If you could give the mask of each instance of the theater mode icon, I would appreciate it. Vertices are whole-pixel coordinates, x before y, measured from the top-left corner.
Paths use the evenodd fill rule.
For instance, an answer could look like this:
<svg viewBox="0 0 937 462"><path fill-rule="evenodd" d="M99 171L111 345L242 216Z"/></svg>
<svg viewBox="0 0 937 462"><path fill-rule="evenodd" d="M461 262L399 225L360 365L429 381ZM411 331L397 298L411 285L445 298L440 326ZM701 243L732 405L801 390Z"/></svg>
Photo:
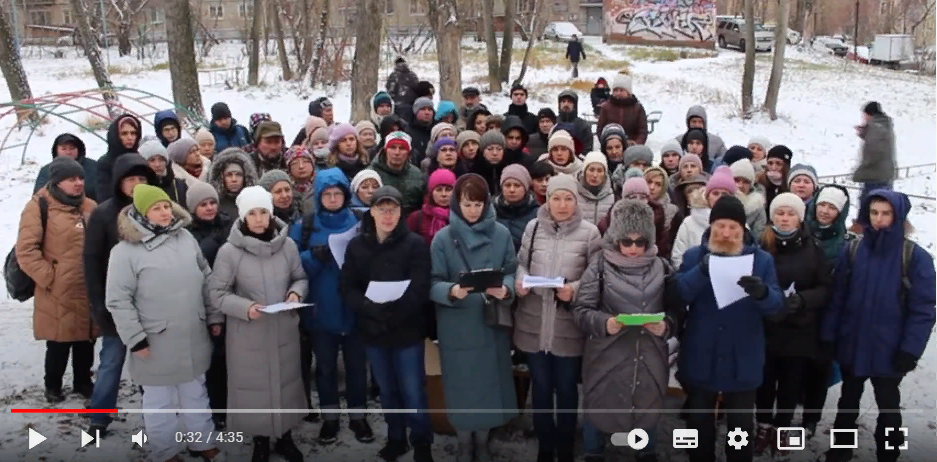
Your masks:
<svg viewBox="0 0 937 462"><path fill-rule="evenodd" d="M858 429L836 429L834 428L830 430L830 449L858 449Z"/></svg>
<svg viewBox="0 0 937 462"><path fill-rule="evenodd" d="M697 429L673 429L673 448L678 449L697 448L699 443L698 438L699 438Z"/></svg>

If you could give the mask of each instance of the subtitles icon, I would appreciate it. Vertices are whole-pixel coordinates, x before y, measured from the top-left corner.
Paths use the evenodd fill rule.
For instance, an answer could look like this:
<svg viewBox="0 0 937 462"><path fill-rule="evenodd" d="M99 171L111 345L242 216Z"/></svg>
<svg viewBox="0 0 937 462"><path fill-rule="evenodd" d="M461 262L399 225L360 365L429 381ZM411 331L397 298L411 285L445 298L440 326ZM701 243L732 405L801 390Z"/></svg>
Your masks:
<svg viewBox="0 0 937 462"><path fill-rule="evenodd" d="M896 429L895 427L885 427L885 450L892 450L896 449L901 450L907 450L909 446L908 445L908 440L909 432L907 427L900 427ZM903 443L896 448L892 443L892 441L888 438L891 434L896 432L896 430L901 432L903 435Z"/></svg>
<svg viewBox="0 0 937 462"><path fill-rule="evenodd" d="M836 429L834 428L830 430L830 449L858 449L858 429Z"/></svg>
<svg viewBox="0 0 937 462"><path fill-rule="evenodd" d="M697 448L699 443L698 429L673 429L673 448L678 449Z"/></svg>
<svg viewBox="0 0 937 462"><path fill-rule="evenodd" d="M805 429L801 427L777 427L776 439L777 449L782 450L804 450L806 441Z"/></svg>

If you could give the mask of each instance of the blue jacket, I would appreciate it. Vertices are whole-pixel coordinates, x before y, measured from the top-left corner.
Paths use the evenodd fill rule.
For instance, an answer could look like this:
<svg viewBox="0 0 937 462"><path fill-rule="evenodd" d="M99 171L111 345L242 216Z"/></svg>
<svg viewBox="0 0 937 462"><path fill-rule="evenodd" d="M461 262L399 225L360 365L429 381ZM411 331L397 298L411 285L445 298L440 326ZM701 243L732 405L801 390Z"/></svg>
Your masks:
<svg viewBox="0 0 937 462"><path fill-rule="evenodd" d="M734 392L755 390L762 384L766 347L764 328L764 317L780 311L783 306L782 292L778 284L773 257L767 252L747 243L743 246L742 255L754 254L752 276L758 276L768 287L768 296L762 300L756 300L748 296L722 309L718 308L710 280L700 269L700 263L708 252L708 229L700 246L693 247L686 252L676 277L677 290L680 296L689 306L684 329L680 339L681 349L678 361L678 377L683 384L711 391Z"/></svg>
<svg viewBox="0 0 937 462"><path fill-rule="evenodd" d="M167 123L173 123L179 131L178 137L182 137L182 129L177 115L173 109L167 109L155 113L154 118L154 127L156 136L160 140L164 147L168 147L169 141L161 134L162 124Z"/></svg>
<svg viewBox="0 0 937 462"><path fill-rule="evenodd" d="M304 308L301 314L302 324L307 331L320 330L341 334L350 334L354 326L354 315L344 302L339 292L339 281L340 269L328 249L328 237L332 234L344 232L355 226L359 222L349 206L349 181L339 168L331 168L319 172L316 176L314 186L314 195L317 205L321 203L321 194L327 188L337 186L345 190L346 202L342 209L337 212L330 212L318 205L315 214L313 231L305 246L300 242L302 237L302 223L308 216L294 224L290 232L290 236L302 250L300 254L301 261L309 281L310 290L306 302L315 303L315 307ZM322 246L329 256L326 262L316 257L313 253Z"/></svg>
<svg viewBox="0 0 937 462"><path fill-rule="evenodd" d="M835 343L837 360L843 369L859 377L897 377L901 375L892 369L894 356L900 350L920 359L935 323L935 272L933 260L925 250L916 244L909 263L908 275L912 287L907 296L907 306L903 307L901 302L903 241L905 237L904 223L911 208L910 200L904 194L888 190L875 190L862 201L857 220L863 228L863 236L856 253L854 265L850 263L849 245L841 249L837 263L831 303L824 320L821 332L822 340ZM869 213L870 200L882 197L893 206L895 220L891 226L879 231L871 227Z"/></svg>
<svg viewBox="0 0 937 462"><path fill-rule="evenodd" d="M442 118L448 115L451 115L455 117L453 124L457 122L459 117L457 108L455 104L451 101L443 100L439 102L434 119L435 122L439 122Z"/></svg>
<svg viewBox="0 0 937 462"><path fill-rule="evenodd" d="M209 124L209 131L214 136L215 142L215 152L217 153L231 147L241 147L246 146L252 143L251 135L247 128L241 125L238 125L236 120L232 118L231 123L228 129L223 129L214 123Z"/></svg>

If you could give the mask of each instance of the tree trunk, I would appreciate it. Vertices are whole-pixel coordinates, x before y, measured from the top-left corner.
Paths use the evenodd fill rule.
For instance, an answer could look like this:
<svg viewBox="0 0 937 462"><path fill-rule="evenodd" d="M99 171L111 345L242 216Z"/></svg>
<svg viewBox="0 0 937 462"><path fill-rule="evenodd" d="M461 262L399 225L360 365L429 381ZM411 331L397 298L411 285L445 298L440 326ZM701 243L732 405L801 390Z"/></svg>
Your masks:
<svg viewBox="0 0 937 462"><path fill-rule="evenodd" d="M125 18L118 23L117 34L119 56L129 56L132 52L131 35L133 27L132 26L132 18ZM127 11L124 16L130 13Z"/></svg>
<svg viewBox="0 0 937 462"><path fill-rule="evenodd" d="M436 38L437 56L440 84L439 92L441 100L460 101L462 88L461 63L461 40L463 33L456 6L456 0L429 0L428 15Z"/></svg>
<svg viewBox="0 0 937 462"><path fill-rule="evenodd" d="M312 60L313 54L313 37L317 36L313 26L313 21L316 3L321 3L313 0L302 0L303 9L301 23L302 30L305 32L303 39L300 66L300 74L305 75L308 70ZM312 4L308 3L312 1Z"/></svg>
<svg viewBox="0 0 937 462"><path fill-rule="evenodd" d="M795 0L796 2L790 24L790 29L803 33L804 31L804 25L807 12L807 5L809 0Z"/></svg>
<svg viewBox="0 0 937 462"><path fill-rule="evenodd" d="M263 27L262 18L263 0L254 0L253 11L252 25L250 33L249 46L248 85L253 86L258 85L259 76L260 42Z"/></svg>
<svg viewBox="0 0 937 462"><path fill-rule="evenodd" d="M282 24L279 13L280 5L278 1L270 4L277 42L278 54L282 70L283 80L288 81L292 79L292 71L290 67L288 52L286 48Z"/></svg>
<svg viewBox="0 0 937 462"><path fill-rule="evenodd" d="M76 16L78 24L77 27L83 48L91 66L93 75L99 88L104 89L109 89L113 87L109 72L102 59L98 43L92 30L88 12L85 8L82 0L70 0L71 7ZM117 98L116 94L110 91L104 91L102 95L111 118L116 118L120 112L119 108L116 106Z"/></svg>
<svg viewBox="0 0 937 462"><path fill-rule="evenodd" d="M370 120L370 107L371 97L378 86L378 76L380 61L380 52L382 29L382 16L384 0L357 0L356 15L356 41L353 61L351 85L351 121Z"/></svg>
<svg viewBox="0 0 937 462"><path fill-rule="evenodd" d="M166 31L169 67L172 86L173 99L177 105L186 109L189 113L184 115L191 127L203 123L204 111L200 90L195 52L194 35L192 27L192 16L188 0L168 0L166 6Z"/></svg>
<svg viewBox="0 0 937 462"><path fill-rule="evenodd" d="M493 21L494 9L494 0L483 0L484 13L482 19L486 44L488 64L489 92L501 92L501 75L499 67L499 60L497 44Z"/></svg>
<svg viewBox="0 0 937 462"><path fill-rule="evenodd" d="M16 47L13 29L14 25L8 19L5 12L0 9L0 70L7 84L12 101L29 100L33 98L26 74L22 65L20 55ZM25 116L34 122L39 120L38 113L34 110L18 109L18 121Z"/></svg>
<svg viewBox="0 0 937 462"><path fill-rule="evenodd" d="M745 118L750 116L753 103L753 85L755 73L755 45L754 0L744 0L744 15L746 19L746 32L745 41L750 45L746 47L742 84L742 111Z"/></svg>
<svg viewBox="0 0 937 462"><path fill-rule="evenodd" d="M511 83L512 87L516 86L521 84L528 68L529 57L532 49L539 35L538 32L542 7L544 0L536 0L533 6L533 11L531 12L531 16L528 35L528 42L525 51L520 72L517 78Z"/></svg>
<svg viewBox="0 0 937 462"><path fill-rule="evenodd" d="M329 11L328 5L325 1L322 6L322 11L320 15L320 19L318 29L318 36L314 45L315 53L315 57L311 65L311 80L310 85L314 88L317 83L325 45L325 37L327 30Z"/></svg>
<svg viewBox="0 0 937 462"><path fill-rule="evenodd" d="M775 38L773 62L765 100L765 107L768 109L770 120L777 120L777 105L784 64L784 52L786 47L787 25L787 21L789 14L790 5L789 0L780 0L778 19Z"/></svg>
<svg viewBox="0 0 937 462"><path fill-rule="evenodd" d="M505 0L504 28L500 61L500 81L505 83L509 82L511 65L512 61L513 45L515 8L516 0Z"/></svg>

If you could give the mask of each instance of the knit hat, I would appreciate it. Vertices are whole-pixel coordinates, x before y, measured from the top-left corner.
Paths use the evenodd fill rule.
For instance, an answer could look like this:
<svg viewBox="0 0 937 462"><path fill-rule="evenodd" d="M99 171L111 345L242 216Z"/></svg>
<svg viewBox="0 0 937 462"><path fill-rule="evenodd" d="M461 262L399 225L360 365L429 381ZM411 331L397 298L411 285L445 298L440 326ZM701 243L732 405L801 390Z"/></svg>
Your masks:
<svg viewBox="0 0 937 462"><path fill-rule="evenodd" d="M457 147L456 139L451 137L445 137L439 138L433 146L433 151L437 153L441 147L445 146L451 146L456 149Z"/></svg>
<svg viewBox="0 0 937 462"><path fill-rule="evenodd" d="M723 161L724 165L731 165L741 159L746 159L750 160L753 159L753 155L752 151L745 147L734 145L726 151L723 157Z"/></svg>
<svg viewBox="0 0 937 462"><path fill-rule="evenodd" d="M328 148L330 152L336 149L340 141L349 135L354 135L357 139L358 133L353 125L346 123L337 123L332 126L329 132L329 141Z"/></svg>
<svg viewBox="0 0 937 462"><path fill-rule="evenodd" d="M869 116L873 116L878 115L883 113L881 106L877 101L871 101L866 104L863 109L863 112L869 115Z"/></svg>
<svg viewBox="0 0 937 462"><path fill-rule="evenodd" d="M311 163L315 164L315 159L314 157L305 146L301 145L290 146L283 155L284 162L287 168L289 168L293 161L300 158L307 158Z"/></svg>
<svg viewBox="0 0 937 462"><path fill-rule="evenodd" d="M500 131L496 130L489 130L484 133L480 138L479 143L479 151L482 152L489 146L494 145L499 145L503 148L506 142L504 135Z"/></svg>
<svg viewBox="0 0 937 462"><path fill-rule="evenodd" d="M713 206L709 216L709 223L712 224L717 220L722 219L729 219L737 222L741 227L746 228L746 216L744 206L738 197L732 195L722 195ZM800 201L799 197L797 200Z"/></svg>
<svg viewBox="0 0 937 462"><path fill-rule="evenodd" d="M653 153L650 148L644 145L634 145L627 148L624 152L622 165L628 166L637 161L643 161L649 166L653 160Z"/></svg>
<svg viewBox="0 0 937 462"><path fill-rule="evenodd" d="M146 184L139 184L133 188L133 204L135 208L140 214L145 216L154 205L159 202L172 202L168 194L159 187Z"/></svg>
<svg viewBox="0 0 937 462"><path fill-rule="evenodd" d="M388 134L385 140L385 150L389 147L393 145L401 145L409 152L411 149L412 138L409 135L402 131L395 131Z"/></svg>
<svg viewBox="0 0 937 462"><path fill-rule="evenodd" d="M211 119L212 122L224 118L231 118L232 114L227 104L222 102L218 102L211 106L210 110L212 118Z"/></svg>
<svg viewBox="0 0 937 462"><path fill-rule="evenodd" d="M810 165L804 164L795 164L790 170L788 177L788 188L795 177L801 176L807 176L813 183L815 187L818 186L818 180L816 171L814 167Z"/></svg>
<svg viewBox="0 0 937 462"><path fill-rule="evenodd" d="M751 161L747 159L741 159L731 164L730 168L734 178L743 178L747 180L751 183L755 183L755 174L754 167Z"/></svg>
<svg viewBox="0 0 937 462"><path fill-rule="evenodd" d="M356 195L358 189L364 181L368 179L372 179L376 181L379 187L383 187L383 183L379 175L376 171L369 168L367 168L360 171L355 175L351 181L351 192Z"/></svg>
<svg viewBox="0 0 937 462"><path fill-rule="evenodd" d="M257 126L256 130L255 143L259 143L261 139L268 137L278 136L283 137L282 129L279 123L272 121L263 121Z"/></svg>
<svg viewBox="0 0 937 462"><path fill-rule="evenodd" d="M454 173L448 169L440 168L433 172L429 177L427 183L427 190L430 194L437 187L446 185L454 187L456 181L456 177Z"/></svg>
<svg viewBox="0 0 937 462"><path fill-rule="evenodd" d="M835 207L838 211L842 212L849 199L845 192L841 189L837 187L826 187L821 189L816 198L815 203L818 204L825 202Z"/></svg>
<svg viewBox="0 0 937 462"><path fill-rule="evenodd" d="M622 197L627 197L633 194L642 194L650 198L650 191L646 180L642 177L632 177L625 181L622 188Z"/></svg>
<svg viewBox="0 0 937 462"><path fill-rule="evenodd" d="M780 159L789 166L791 165L793 153L789 148L784 145L775 145L768 150L767 157L768 159L775 158Z"/></svg>
<svg viewBox="0 0 937 462"><path fill-rule="evenodd" d="M626 181L632 178L643 178L644 172L643 170L637 167L630 167L625 170L624 177Z"/></svg>
<svg viewBox="0 0 937 462"><path fill-rule="evenodd" d="M470 87L465 87L462 91L462 96L465 97L474 96L478 96L481 94L480 93L479 89L473 86L468 86Z"/></svg>
<svg viewBox="0 0 937 462"><path fill-rule="evenodd" d="M479 144L480 140L480 135L473 130L464 130L458 134L456 138L457 149L460 153L463 146L467 141L472 140Z"/></svg>
<svg viewBox="0 0 937 462"><path fill-rule="evenodd" d="M583 172L590 164L600 164L604 168L607 173L608 170L607 159L605 155L598 151L593 151L588 153L585 157L583 161L582 168Z"/></svg>
<svg viewBox="0 0 937 462"><path fill-rule="evenodd" d="M547 192L546 196L549 197L555 192L561 190L565 190L570 192L575 196L578 190L578 184L575 178L572 175L561 173L551 178L547 184Z"/></svg>
<svg viewBox="0 0 937 462"><path fill-rule="evenodd" d="M257 112L259 113L252 113L249 118L249 127L252 134L255 134L258 126L261 122L266 121L271 121L272 119L269 113Z"/></svg>
<svg viewBox="0 0 937 462"><path fill-rule="evenodd" d="M500 185L503 185L506 180L513 179L521 183L525 189L529 190L532 179L531 175L525 167L520 164L511 164L503 169L500 180Z"/></svg>
<svg viewBox="0 0 937 462"><path fill-rule="evenodd" d="M439 122L434 125L430 131L430 137L429 139L433 144L429 146L433 146L435 143L435 141L439 139L440 135L443 131L448 130L454 134L458 134L458 129L454 125L447 122Z"/></svg>
<svg viewBox="0 0 937 462"><path fill-rule="evenodd" d="M737 193L737 188L732 171L728 166L719 166L714 172L707 183L706 188L706 194L708 198L711 191L719 189L727 191L733 195Z"/></svg>
<svg viewBox="0 0 937 462"><path fill-rule="evenodd" d="M310 115L317 116L321 116L324 109L327 108L332 107L332 102L328 98L323 96L315 99L309 103L308 107L308 111Z"/></svg>
<svg viewBox="0 0 937 462"><path fill-rule="evenodd" d="M684 156L684 152L679 142L673 139L671 139L665 142L660 151L662 157L666 154L672 152L676 153L682 157ZM700 157L696 156L698 163Z"/></svg>
<svg viewBox="0 0 937 462"><path fill-rule="evenodd" d="M639 200L623 199L612 207L609 224L605 239L608 244L616 245L630 234L637 234L648 240L647 249L656 244L656 229L654 221L654 212L648 204Z"/></svg>
<svg viewBox="0 0 937 462"><path fill-rule="evenodd" d="M431 98L435 91L435 88L431 82L423 80L420 80L413 88L413 92L418 98L422 97L426 97Z"/></svg>
<svg viewBox="0 0 937 462"><path fill-rule="evenodd" d="M708 141L708 135L704 129L700 128L691 128L685 133L684 138L687 143L694 140L702 142L705 146Z"/></svg>
<svg viewBox="0 0 937 462"><path fill-rule="evenodd" d="M424 96L425 97L420 97L415 100L412 107L413 113L414 115L418 113L421 109L425 108L429 108L433 109L434 107L433 101L431 98Z"/></svg>
<svg viewBox="0 0 937 462"><path fill-rule="evenodd" d="M214 137L209 130L203 127L196 132L194 138L196 143L200 144L203 142L212 141L210 142L215 143Z"/></svg>
<svg viewBox="0 0 937 462"><path fill-rule="evenodd" d="M364 120L366 121L362 121L355 125L355 129L359 135L366 131L370 130L372 132L377 136L377 129L375 125L370 121Z"/></svg>
<svg viewBox="0 0 937 462"><path fill-rule="evenodd" d="M612 91L616 88L622 88L626 90L630 93L632 93L632 80L631 76L619 73L613 77L611 87Z"/></svg>
<svg viewBox="0 0 937 462"><path fill-rule="evenodd" d="M49 183L55 185L69 178L76 177L84 178L85 174L84 169L80 163L70 157L62 156L58 156L49 164Z"/></svg>
<svg viewBox="0 0 937 462"><path fill-rule="evenodd" d="M528 172L532 179L537 179L551 176L555 174L555 170L551 164L545 161L536 161L528 168Z"/></svg>
<svg viewBox="0 0 937 462"><path fill-rule="evenodd" d="M771 220L776 210L781 207L790 207L796 212L801 222L804 220L806 209L805 203L801 198L794 194L789 192L782 193L774 197L769 206L769 221Z"/></svg>
<svg viewBox="0 0 937 462"><path fill-rule="evenodd" d="M699 156L695 154L687 153L682 156L679 162L679 168L681 169L686 164L690 163L694 164L698 167L701 172L702 170L702 162Z"/></svg>
<svg viewBox="0 0 937 462"><path fill-rule="evenodd" d="M548 146L548 152L552 151L553 148L559 146L566 147L571 152L575 153L575 146L571 135L567 132L563 130L557 130L549 137Z"/></svg>
<svg viewBox="0 0 937 462"><path fill-rule="evenodd" d="M275 185L281 182L287 182L291 185L294 183L288 174L282 170L278 169L274 169L268 171L262 175L257 184L269 192L272 192Z"/></svg>
<svg viewBox="0 0 937 462"><path fill-rule="evenodd" d="M372 99L373 108L375 111L379 105L383 104L393 105L392 99L389 94L385 91L379 91L375 93Z"/></svg>
<svg viewBox="0 0 937 462"><path fill-rule="evenodd" d="M328 126L325 120L320 117L314 116L308 116L304 124L305 132L307 138L319 128L327 128Z"/></svg>
<svg viewBox="0 0 937 462"><path fill-rule="evenodd" d="M609 123L603 128L599 137L602 146L606 146L605 145L610 138L615 137L619 138L624 142L628 139L627 135L623 127L616 123Z"/></svg>
<svg viewBox="0 0 937 462"><path fill-rule="evenodd" d="M201 181L197 181L189 185L186 194L185 201L188 207L190 213L195 214L197 208L202 202L208 199L213 199L218 202L219 198L217 191L209 184Z"/></svg>
<svg viewBox="0 0 937 462"><path fill-rule="evenodd" d="M235 200L238 211L239 218L243 221L250 211L254 209L259 208L266 210L272 214L274 209L272 199L272 195L267 190L260 186L251 186L242 189Z"/></svg>
<svg viewBox="0 0 937 462"><path fill-rule="evenodd" d="M159 140L159 139L153 136L148 136L143 139L138 148L138 152L144 159L148 161L155 156L161 156L168 161L169 159L166 149Z"/></svg>
<svg viewBox="0 0 937 462"><path fill-rule="evenodd" d="M400 207L402 203L402 195L395 187L388 185L376 189L372 196L371 205L376 206L385 201L391 201L395 203Z"/></svg>
<svg viewBox="0 0 937 462"><path fill-rule="evenodd" d="M551 120L555 124L557 120L557 116L555 112L550 108L543 108L538 111L537 118L539 124L539 119L547 118Z"/></svg>
<svg viewBox="0 0 937 462"><path fill-rule="evenodd" d="M197 147L196 141L190 138L181 137L177 140L172 142L167 146L166 150L169 160L181 166L186 164L189 152L193 149Z"/></svg>
<svg viewBox="0 0 937 462"><path fill-rule="evenodd" d="M314 141L322 140L329 141L329 129L325 127L320 127L311 132L307 136L306 144L311 146ZM325 149L328 150L328 145Z"/></svg>
<svg viewBox="0 0 937 462"><path fill-rule="evenodd" d="M770 141L766 137L760 136L754 136L750 138L747 146L750 146L754 144L760 145L766 153L772 148Z"/></svg>

